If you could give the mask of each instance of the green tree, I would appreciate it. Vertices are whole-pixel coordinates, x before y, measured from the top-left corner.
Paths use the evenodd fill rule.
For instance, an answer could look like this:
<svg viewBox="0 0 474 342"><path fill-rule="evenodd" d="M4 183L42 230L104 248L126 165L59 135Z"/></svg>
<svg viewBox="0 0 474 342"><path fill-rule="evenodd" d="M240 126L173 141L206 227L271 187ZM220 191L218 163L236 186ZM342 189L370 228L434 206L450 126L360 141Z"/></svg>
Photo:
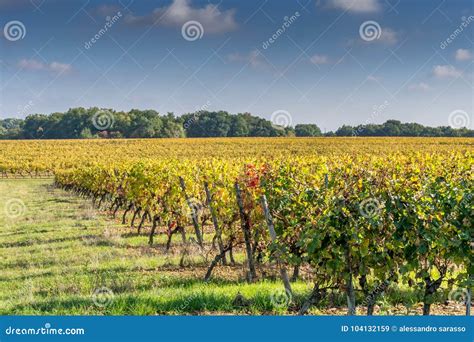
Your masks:
<svg viewBox="0 0 474 342"><path fill-rule="evenodd" d="M185 131L181 122L175 117L173 113L169 113L165 116L161 118L163 123L160 133L159 132L159 137L164 138L180 138L185 137Z"/></svg>
<svg viewBox="0 0 474 342"><path fill-rule="evenodd" d="M321 136L321 131L319 127L315 124L299 124L295 126L295 133L297 137L312 137Z"/></svg>
<svg viewBox="0 0 474 342"><path fill-rule="evenodd" d="M231 118L231 124L230 129L228 135L230 137L245 137L249 135L249 129L247 121L242 114L237 114L239 115L233 116Z"/></svg>
<svg viewBox="0 0 474 342"><path fill-rule="evenodd" d="M356 131L352 126L344 125L341 127L335 132L336 136L352 136L358 133Z"/></svg>

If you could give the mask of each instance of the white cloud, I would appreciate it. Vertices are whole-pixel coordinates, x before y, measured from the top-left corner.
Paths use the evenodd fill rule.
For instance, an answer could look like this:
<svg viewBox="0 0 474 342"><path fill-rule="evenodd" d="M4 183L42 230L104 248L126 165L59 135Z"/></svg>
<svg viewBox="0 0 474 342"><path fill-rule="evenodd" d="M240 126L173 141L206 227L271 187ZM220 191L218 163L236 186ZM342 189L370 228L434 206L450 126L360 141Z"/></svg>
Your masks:
<svg viewBox="0 0 474 342"><path fill-rule="evenodd" d="M369 75L367 78L368 81L375 82L379 82L379 79L376 77L372 75Z"/></svg>
<svg viewBox="0 0 474 342"><path fill-rule="evenodd" d="M450 65L438 65L433 68L433 73L436 77L441 78L456 78L461 76L462 75L461 71L457 70L454 66Z"/></svg>
<svg viewBox="0 0 474 342"><path fill-rule="evenodd" d="M428 84L424 82L420 82L420 83L413 84L409 86L409 89L412 90L426 91L431 90L431 88Z"/></svg>
<svg viewBox="0 0 474 342"><path fill-rule="evenodd" d="M466 49L458 49L456 52L455 57L457 61L468 61L473 59L473 55L471 51Z"/></svg>
<svg viewBox="0 0 474 342"><path fill-rule="evenodd" d="M18 65L21 69L37 71L38 70L42 70L49 71L61 74L62 73L67 73L72 71L72 66L69 64L60 63L55 61L49 64L44 63L40 61L32 59L23 59L18 62Z"/></svg>
<svg viewBox="0 0 474 342"><path fill-rule="evenodd" d="M383 42L384 43L392 45L396 44L399 40L399 33L398 33L392 29L388 28L383 28L382 31L379 41Z"/></svg>
<svg viewBox="0 0 474 342"><path fill-rule="evenodd" d="M331 7L349 11L355 13L370 13L377 12L381 9L381 5L379 4L378 0L329 0L329 6Z"/></svg>
<svg viewBox="0 0 474 342"><path fill-rule="evenodd" d="M316 65L327 64L329 63L329 59L328 57L324 55L320 55L316 54L317 55L313 55L310 59L310 62Z"/></svg>
<svg viewBox="0 0 474 342"><path fill-rule="evenodd" d="M141 16L127 15L124 21L129 24L144 25L159 25L169 27L180 27L189 20L197 21L204 27L204 33L221 33L235 30L238 26L235 20L235 9L221 11L217 5L209 4L200 8L193 8L190 3L190 0L173 0L172 4L168 6L154 9L150 15Z"/></svg>
<svg viewBox="0 0 474 342"><path fill-rule="evenodd" d="M60 73L66 73L71 71L72 70L72 66L70 64L66 64L57 62L52 62L49 66L49 70Z"/></svg>
<svg viewBox="0 0 474 342"><path fill-rule="evenodd" d="M227 59L231 62L240 62L247 63L254 68L265 66L266 64L262 56L258 50L254 50L249 53L245 55L243 55L238 53L234 53L227 56Z"/></svg>
<svg viewBox="0 0 474 342"><path fill-rule="evenodd" d="M40 62L36 60L30 59L23 59L19 61L18 66L23 69L32 70L44 70L45 68L45 64Z"/></svg>

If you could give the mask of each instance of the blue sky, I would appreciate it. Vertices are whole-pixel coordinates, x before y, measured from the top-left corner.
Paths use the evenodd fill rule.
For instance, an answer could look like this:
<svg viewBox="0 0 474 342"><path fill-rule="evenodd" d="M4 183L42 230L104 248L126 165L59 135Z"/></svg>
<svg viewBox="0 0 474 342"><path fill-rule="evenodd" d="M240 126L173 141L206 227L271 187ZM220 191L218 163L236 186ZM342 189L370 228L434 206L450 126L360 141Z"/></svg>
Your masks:
<svg viewBox="0 0 474 342"><path fill-rule="evenodd" d="M126 110L133 108L155 109L161 113L172 112L178 115L200 109L225 110L232 113L247 112L270 119L283 112L291 123L316 123L324 130L332 130L344 124L382 123L390 118L434 126L445 125L473 127L474 2L470 0L343 0L254 1L174 0L163 1L113 0L108 1L22 0L0 0L0 117L22 117L34 113L49 113L79 106L86 107L94 106Z"/></svg>

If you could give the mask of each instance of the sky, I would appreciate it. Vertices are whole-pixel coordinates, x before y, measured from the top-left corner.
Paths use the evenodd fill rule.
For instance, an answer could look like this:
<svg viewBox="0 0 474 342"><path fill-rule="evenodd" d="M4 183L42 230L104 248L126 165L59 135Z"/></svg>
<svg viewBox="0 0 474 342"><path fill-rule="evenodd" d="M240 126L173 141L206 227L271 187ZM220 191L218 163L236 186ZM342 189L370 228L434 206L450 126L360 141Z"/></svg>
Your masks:
<svg viewBox="0 0 474 342"><path fill-rule="evenodd" d="M433 126L474 127L474 2L470 0L306 0L283 1L255 0L169 0L165 1L125 0L0 0L0 118L23 118L29 114L62 112L74 107L98 107L118 110L153 109L163 114L170 112L180 115L198 110L224 110L234 114L248 112L284 125L315 123L325 131L334 130L344 124L382 123L391 119Z"/></svg>

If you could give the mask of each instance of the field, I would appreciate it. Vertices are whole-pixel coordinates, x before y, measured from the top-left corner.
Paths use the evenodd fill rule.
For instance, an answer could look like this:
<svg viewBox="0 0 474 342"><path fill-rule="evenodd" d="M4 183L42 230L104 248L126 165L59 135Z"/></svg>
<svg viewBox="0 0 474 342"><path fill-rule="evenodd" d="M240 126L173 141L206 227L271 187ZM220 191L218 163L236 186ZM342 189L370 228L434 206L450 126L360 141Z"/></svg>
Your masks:
<svg viewBox="0 0 474 342"><path fill-rule="evenodd" d="M473 183L474 139L365 138L281 139L193 139L22 141L0 141L0 268L0 314L287 314L465 314L465 303L472 285Z"/></svg>

